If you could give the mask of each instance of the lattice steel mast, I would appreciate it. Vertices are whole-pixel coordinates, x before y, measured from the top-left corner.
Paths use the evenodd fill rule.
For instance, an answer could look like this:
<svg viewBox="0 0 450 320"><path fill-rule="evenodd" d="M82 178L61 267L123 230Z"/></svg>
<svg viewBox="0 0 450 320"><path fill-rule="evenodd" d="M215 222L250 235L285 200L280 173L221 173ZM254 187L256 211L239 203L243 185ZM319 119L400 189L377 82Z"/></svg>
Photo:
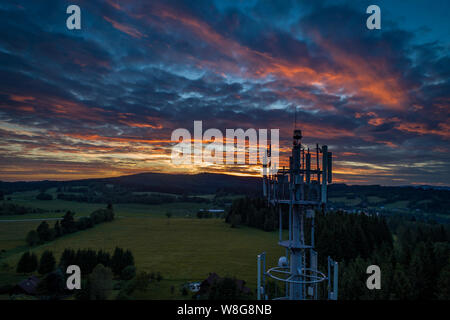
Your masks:
<svg viewBox="0 0 450 320"><path fill-rule="evenodd" d="M336 300L338 291L338 264L328 257L328 276L318 270L317 253L314 249L314 223L316 211L326 212L327 192L327 184L332 182L332 154L325 145L320 148L317 143L315 154L301 144L302 131L294 128L292 154L289 159L289 169L282 168L275 172L273 168L278 164L271 163L269 149L267 161L263 163L263 194L269 205L278 209L279 215L279 245L286 249L286 255L280 258L277 266L266 270L265 253L258 255L258 282L257 295L259 300L267 298L265 291L266 276L286 284L286 295L278 299L303 300L318 299L318 283L328 280L328 299ZM284 239L282 224L283 211L289 211L288 239ZM305 225L309 226L310 240L306 239L305 232ZM316 166L312 169L312 157L316 157Z"/></svg>

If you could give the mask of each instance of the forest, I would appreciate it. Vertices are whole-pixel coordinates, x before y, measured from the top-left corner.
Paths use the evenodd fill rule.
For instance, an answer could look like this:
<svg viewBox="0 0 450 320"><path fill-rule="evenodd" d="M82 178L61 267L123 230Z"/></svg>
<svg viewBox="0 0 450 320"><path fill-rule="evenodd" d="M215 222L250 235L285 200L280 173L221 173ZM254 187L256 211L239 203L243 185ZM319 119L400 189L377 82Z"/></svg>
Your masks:
<svg viewBox="0 0 450 320"><path fill-rule="evenodd" d="M339 300L346 300L409 300L421 300L450 299L450 226L431 222L426 223L421 221L409 220L401 218L362 214L349 214L338 210L325 213L317 212L315 221L316 229L316 250L319 254L319 269L325 270L327 255L339 262ZM234 201L226 216L226 221L232 227L249 226L272 232L278 227L278 215L275 208L267 207L262 199L246 197ZM366 268L370 265L380 265L382 286L381 290L368 290L366 286L367 273ZM283 214L283 227L288 225L288 214Z"/></svg>

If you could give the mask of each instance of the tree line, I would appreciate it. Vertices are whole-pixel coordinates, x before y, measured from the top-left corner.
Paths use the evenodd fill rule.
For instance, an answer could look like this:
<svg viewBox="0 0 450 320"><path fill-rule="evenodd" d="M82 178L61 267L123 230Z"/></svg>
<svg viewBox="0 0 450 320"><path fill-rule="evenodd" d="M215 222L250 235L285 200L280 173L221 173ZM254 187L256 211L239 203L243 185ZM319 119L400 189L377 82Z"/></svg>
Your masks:
<svg viewBox="0 0 450 320"><path fill-rule="evenodd" d="M104 209L100 209L93 211L88 217L82 217L77 220L74 219L75 213L68 210L61 221L57 220L52 229L46 221L41 222L37 229L29 231L26 237L26 241L29 246L32 246L50 241L67 234L73 233L77 231L84 230L92 227L97 224L114 220L114 212L112 206L110 204Z"/></svg>
<svg viewBox="0 0 450 320"><path fill-rule="evenodd" d="M22 215L32 213L44 213L49 211L47 210L46 210L38 208L33 208L20 205L14 203L2 202L4 203L0 203L0 216L3 215Z"/></svg>
<svg viewBox="0 0 450 320"><path fill-rule="evenodd" d="M274 231L278 226L278 216L275 210L275 208L267 206L267 201L261 198L244 197L242 198L235 199L226 214L225 218L225 222L229 223L233 227L237 227L240 225L244 225L264 230L265 231Z"/></svg>
<svg viewBox="0 0 450 320"><path fill-rule="evenodd" d="M112 254L106 251L101 250L83 249L74 250L69 248L64 250L59 260L59 264L56 266L56 260L53 253L48 250L44 251L39 260L35 253L25 252L21 257L17 265L16 271L19 273L28 274L36 271L43 276L36 290L36 294L42 299L57 299L74 293L66 289L66 280L67 276L65 271L69 265L79 265L83 276L81 289L75 292L75 298L81 300L102 300L107 299L113 288L113 277L126 283L127 292L132 292L137 288L139 289L146 288L146 284L141 274L137 278L134 257L131 251L116 247ZM13 287L11 285L1 289L4 291L12 292ZM162 278L158 273L158 281Z"/></svg>
<svg viewBox="0 0 450 320"><path fill-rule="evenodd" d="M84 189L75 189L76 192L72 193L64 193L62 188L58 188L57 199L61 200L91 203L137 203L155 205L159 204L180 202L201 203L210 203L209 199L203 197L189 196L185 194L178 196L166 194L136 193L126 188L119 186L107 187L103 185L97 185Z"/></svg>
<svg viewBox="0 0 450 320"><path fill-rule="evenodd" d="M92 249L79 249L77 250L66 248L61 255L58 266L64 271L70 265L75 265L79 266L83 275L87 275L91 273L96 266L100 264L111 269L115 276L128 280L134 276L133 269L135 265L134 257L131 251L116 247L112 255L109 252L101 250L97 251ZM23 253L17 264L16 273L32 273L36 271L42 275L49 273L55 270L56 266L56 260L52 251L45 250L39 260L35 253L27 251Z"/></svg>

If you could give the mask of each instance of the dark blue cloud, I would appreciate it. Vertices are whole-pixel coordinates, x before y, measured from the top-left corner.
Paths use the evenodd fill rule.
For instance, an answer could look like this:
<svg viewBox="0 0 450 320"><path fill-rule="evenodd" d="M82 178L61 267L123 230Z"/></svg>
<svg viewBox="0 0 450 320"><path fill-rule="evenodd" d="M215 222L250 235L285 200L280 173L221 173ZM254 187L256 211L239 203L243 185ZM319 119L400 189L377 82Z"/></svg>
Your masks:
<svg viewBox="0 0 450 320"><path fill-rule="evenodd" d="M299 125L303 128L306 143L329 143L337 157L337 178L348 182L397 184L420 183L447 184L450 177L448 169L450 132L449 117L450 68L448 51L449 37L443 37L441 28L449 25L434 9L432 14L422 13L425 19L417 24L410 22L424 2L414 1L406 12L402 4L380 1L383 17L382 30L370 31L365 28L365 2L329 1L260 1L256 2L204 1L78 1L82 11L82 30L69 31L65 26L67 1L14 1L0 5L0 139L7 148L0 167L11 171L11 164L29 167L46 164L60 165L74 154L93 155L92 160L70 159L89 172L96 165L102 164L116 172L132 172L130 168L114 165L124 160L116 155L140 154L144 148L167 156L171 130L180 127L191 128L194 120L204 120L205 127L281 128L283 145L288 146L296 107ZM130 158L129 163L141 170L172 170L157 160L149 160L148 167ZM426 31L422 22L431 20L430 15L438 17ZM359 175L348 174L362 168ZM12 174L1 179L16 179Z"/></svg>

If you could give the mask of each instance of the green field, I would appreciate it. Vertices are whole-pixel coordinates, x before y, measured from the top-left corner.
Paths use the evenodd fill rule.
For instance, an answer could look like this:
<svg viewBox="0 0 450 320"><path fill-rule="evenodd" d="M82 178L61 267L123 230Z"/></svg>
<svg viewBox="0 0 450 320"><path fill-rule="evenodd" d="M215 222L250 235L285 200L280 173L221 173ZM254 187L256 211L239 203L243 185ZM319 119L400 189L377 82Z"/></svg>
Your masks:
<svg viewBox="0 0 450 320"><path fill-rule="evenodd" d="M146 292L140 294L137 298L180 298L179 293L172 295L169 290L172 285L178 289L185 282L204 280L210 272L215 272L222 276L232 276L246 281L249 288L256 289L256 256L263 251L267 252L267 265L275 265L278 257L284 253L277 243L277 233L263 231L246 227L232 228L221 219L198 219L193 217L199 208L205 208L205 204L181 203L174 203L166 205L143 205L135 204L113 205L117 220L98 225L91 229L71 234L31 249L39 255L46 249L52 250L58 259L65 248L84 248L103 249L112 252L116 246L133 251L138 271L160 272L164 278L163 282L152 284ZM0 278L16 277L14 270L18 260L23 252L29 249L24 241L28 231L37 227L40 221L13 222L0 222L0 250L4 249L0 259ZM87 214L105 205L80 203L57 200L45 201L26 199L22 193L21 197L13 197L12 201L49 210L68 209L77 212L77 217ZM28 219L63 216L63 212L57 213L52 212L45 214L30 214L19 216L1 216L0 220L11 219ZM169 211L174 215L169 220L164 214ZM5 264L11 267L5 269ZM55 222L50 221L50 226Z"/></svg>
<svg viewBox="0 0 450 320"><path fill-rule="evenodd" d="M367 199L370 204L377 204L382 202L386 200L385 199L377 196L368 196Z"/></svg>
<svg viewBox="0 0 450 320"><path fill-rule="evenodd" d="M408 207L409 201L397 201L392 203L386 204L386 206L384 207L391 209L407 209Z"/></svg>
<svg viewBox="0 0 450 320"><path fill-rule="evenodd" d="M370 208L377 208L381 206L385 207L387 209L407 210L409 205L410 201L406 200L390 202L391 203L385 203L387 199L377 196L367 196L366 200L367 200L365 207ZM363 201L364 197L357 196L351 195L352 196L330 197L328 200L332 202L339 203L352 207L360 205ZM421 202L430 202L430 200L424 200Z"/></svg>
<svg viewBox="0 0 450 320"><path fill-rule="evenodd" d="M350 199L346 197L330 197L329 200L330 201L343 203L350 206L354 206L359 204L361 203L361 199L357 197Z"/></svg>
<svg viewBox="0 0 450 320"><path fill-rule="evenodd" d="M27 232L33 229L36 229L40 222L41 221L28 221L24 222L0 222L0 250L7 250L7 251L15 249L20 248L26 246L25 237ZM32 215L26 215L28 217ZM25 216L19 216L23 218ZM4 256L5 254L1 255Z"/></svg>
<svg viewBox="0 0 450 320"><path fill-rule="evenodd" d="M207 209L213 206L207 203L193 203L175 202L158 205L134 204L127 203L125 204L114 204L114 210L116 215L123 216L149 216L147 215L165 217L166 212L171 212L173 216L186 217L195 215L199 209ZM13 197L9 202L27 207L43 209L49 211L45 213L33 214L28 215L27 218L58 217L62 217L66 211L70 210L76 213L78 217L88 215L93 211L100 208L104 208L106 204L92 203L87 203L59 200L36 200L35 198L27 199L20 197ZM9 219L20 219L24 217L19 215L17 216L0 216L0 220Z"/></svg>

